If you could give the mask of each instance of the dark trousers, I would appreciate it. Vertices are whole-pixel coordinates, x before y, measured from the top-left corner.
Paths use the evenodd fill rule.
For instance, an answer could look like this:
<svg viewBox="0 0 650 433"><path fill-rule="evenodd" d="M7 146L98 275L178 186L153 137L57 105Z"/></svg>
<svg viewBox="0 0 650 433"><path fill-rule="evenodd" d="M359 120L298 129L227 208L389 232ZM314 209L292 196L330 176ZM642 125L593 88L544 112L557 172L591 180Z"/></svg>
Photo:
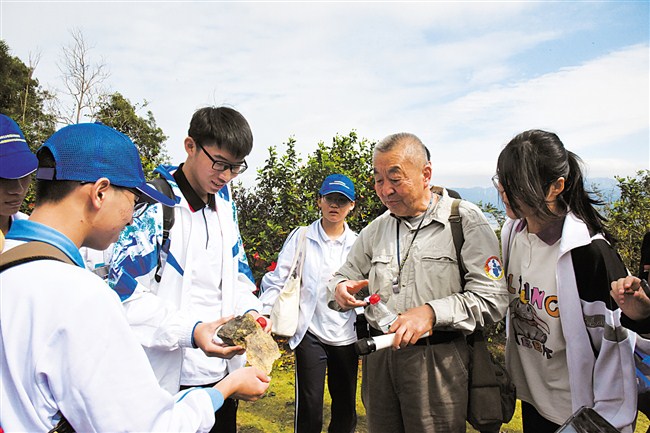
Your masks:
<svg viewBox="0 0 650 433"><path fill-rule="evenodd" d="M323 401L326 372L327 371L327 383L332 402L331 407L331 417L328 432L333 433L353 433L355 429L357 420L356 409L356 392L358 360L353 344L342 346L333 346L322 343L312 334L308 332L295 350L296 362L296 388L295 433L321 433L323 421Z"/></svg>
<svg viewBox="0 0 650 433"><path fill-rule="evenodd" d="M237 413L239 401L231 398L226 398L221 408L215 412L215 423L209 433L237 433ZM180 389L182 390L194 387L199 387L206 388L213 387L216 383L211 384L196 386L187 386L181 385Z"/></svg>
<svg viewBox="0 0 650 433"><path fill-rule="evenodd" d="M650 392L645 392L647 393L642 393L638 395L638 403L637 407L639 411L640 411L648 417L650 417Z"/></svg>
<svg viewBox="0 0 650 433"><path fill-rule="evenodd" d="M554 433L560 426L543 417L532 405L526 402L522 401L521 404L522 415L523 433Z"/></svg>

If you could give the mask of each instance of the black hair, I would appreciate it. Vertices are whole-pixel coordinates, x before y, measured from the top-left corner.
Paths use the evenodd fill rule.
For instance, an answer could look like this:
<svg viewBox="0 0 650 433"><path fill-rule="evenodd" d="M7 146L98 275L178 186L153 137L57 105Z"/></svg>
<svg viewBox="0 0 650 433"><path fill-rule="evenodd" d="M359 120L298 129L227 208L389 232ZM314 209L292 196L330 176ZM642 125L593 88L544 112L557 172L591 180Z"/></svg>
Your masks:
<svg viewBox="0 0 650 433"><path fill-rule="evenodd" d="M188 133L191 138L201 146L210 146L215 145L232 153L236 158L241 159L245 157L251 152L253 144L253 139L252 132L248 123L244 117L237 111L231 108L225 107L205 107L196 111L192 117Z"/></svg>
<svg viewBox="0 0 650 433"><path fill-rule="evenodd" d="M46 203L58 203L70 194L76 188L81 185L79 181L63 180L45 180L37 179L36 184L36 194L35 205ZM52 153L49 148L43 147L37 151L38 165L39 168L56 168L56 162Z"/></svg>
<svg viewBox="0 0 650 433"><path fill-rule="evenodd" d="M517 135L507 144L498 157L497 168L498 179L509 201L509 205L515 214L519 216L522 204L528 206L543 219L551 219L565 215L570 210L587 225L591 233L603 233L608 240L613 241L613 239L603 224L606 220L595 207L604 203L590 196L590 192L585 190L583 173L581 167L582 161L577 155L565 149L564 145L556 134L540 130L529 130ZM564 178L564 189L557 197L558 210L554 212L549 208L546 197L551 185L560 177Z"/></svg>

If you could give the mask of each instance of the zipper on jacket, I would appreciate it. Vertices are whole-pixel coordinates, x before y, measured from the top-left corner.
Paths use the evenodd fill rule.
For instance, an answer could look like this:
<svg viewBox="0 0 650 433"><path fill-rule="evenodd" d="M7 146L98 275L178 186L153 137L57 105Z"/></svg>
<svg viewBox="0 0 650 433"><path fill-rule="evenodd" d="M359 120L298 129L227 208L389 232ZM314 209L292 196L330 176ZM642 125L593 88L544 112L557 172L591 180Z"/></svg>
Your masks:
<svg viewBox="0 0 650 433"><path fill-rule="evenodd" d="M209 233L206 216L205 213L205 206L202 210L202 216L203 216L206 233L206 242L205 246L206 250L208 249L209 239Z"/></svg>

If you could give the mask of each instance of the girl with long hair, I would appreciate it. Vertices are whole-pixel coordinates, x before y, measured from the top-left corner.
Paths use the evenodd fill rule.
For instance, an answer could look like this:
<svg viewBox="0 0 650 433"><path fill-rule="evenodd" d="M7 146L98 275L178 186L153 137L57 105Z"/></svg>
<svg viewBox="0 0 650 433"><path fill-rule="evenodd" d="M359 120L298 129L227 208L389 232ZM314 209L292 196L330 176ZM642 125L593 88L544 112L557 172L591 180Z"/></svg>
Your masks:
<svg viewBox="0 0 650 433"><path fill-rule="evenodd" d="M604 226L604 218L596 208L600 203L585 190L585 181L579 157L566 149L556 134L540 130L529 130L516 136L507 144L498 157L497 173L493 180L506 209L507 219L502 230L502 246L510 300L506 354L506 365L516 385L518 397L521 401L524 433L553 432L581 406L591 407L622 432L631 432L636 415L636 381L633 357L634 336L620 326L620 310L610 297L610 282L628 274L627 270L612 245L613 240Z"/></svg>

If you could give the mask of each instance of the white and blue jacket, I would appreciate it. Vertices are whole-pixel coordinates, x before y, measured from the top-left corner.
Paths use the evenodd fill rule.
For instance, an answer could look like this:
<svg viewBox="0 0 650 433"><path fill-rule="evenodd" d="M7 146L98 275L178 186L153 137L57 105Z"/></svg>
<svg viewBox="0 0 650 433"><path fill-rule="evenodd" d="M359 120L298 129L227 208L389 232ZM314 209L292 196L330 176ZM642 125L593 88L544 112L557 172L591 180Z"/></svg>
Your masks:
<svg viewBox="0 0 650 433"><path fill-rule="evenodd" d="M217 389L194 389L173 395L159 386L142 349L125 318L123 309L118 298L99 277L85 269L83 259L74 243L62 233L42 224L27 220L15 221L7 236L5 251L29 241L41 241L60 248L77 266L53 260L39 260L15 266L1 273L2 301L0 305L0 417L0 426L7 432L46 432L53 428L63 414L77 432L106 432L129 431L136 432L209 431L214 422L214 412L223 404L223 397Z"/></svg>
<svg viewBox="0 0 650 433"><path fill-rule="evenodd" d="M622 327L620 322L621 312L610 296L610 282L626 275L627 270L615 250L600 233L592 234L585 223L570 211L564 221L555 276L557 284L558 305L564 313L561 317L562 332L567 343L566 350L573 413L583 406L592 407L620 431L631 433L637 412L637 383L634 366L633 351L636 341L636 335ZM501 233L504 263L508 263L511 238L522 224L522 220L507 219ZM508 347L513 344L509 339L506 354L506 365L510 355Z"/></svg>
<svg viewBox="0 0 650 433"><path fill-rule="evenodd" d="M197 322L192 303L197 301L190 296L193 284L191 276L201 264L201 259L188 244L192 225L192 208L178 186L172 174L178 167L160 166L155 171L168 181L175 195L175 222L170 231L168 244L162 247L163 229L162 204L150 205L146 212L123 231L113 250L109 274L109 283L121 298L128 320L142 345L162 386L172 392L177 392L180 385L180 377L185 351L194 349L192 343L192 331ZM215 292L220 286L221 294L221 312L214 312L219 317L242 314L251 309L261 311L262 304L254 294L256 288L248 265L239 230L236 210L229 185L225 185L215 196L215 208L218 215L223 248L222 277L220 282L215 282ZM244 365L246 359L241 355L229 360L213 358L213 383L222 378L226 373ZM159 254L162 261L160 283L155 278Z"/></svg>

